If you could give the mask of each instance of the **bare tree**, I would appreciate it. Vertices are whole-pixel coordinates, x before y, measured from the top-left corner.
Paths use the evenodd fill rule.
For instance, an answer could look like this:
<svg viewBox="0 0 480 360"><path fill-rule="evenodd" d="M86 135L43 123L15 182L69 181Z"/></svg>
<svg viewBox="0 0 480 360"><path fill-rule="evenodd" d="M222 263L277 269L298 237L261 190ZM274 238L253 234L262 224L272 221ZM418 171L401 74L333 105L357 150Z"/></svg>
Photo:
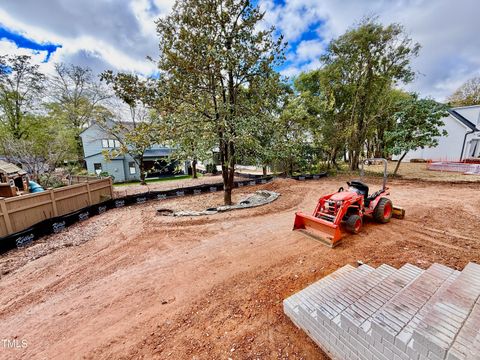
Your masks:
<svg viewBox="0 0 480 360"><path fill-rule="evenodd" d="M50 96L52 101L49 106L52 113L56 114L64 119L68 125L74 129L77 142L77 152L81 159L83 155L82 143L79 136L80 132L94 120L107 116L108 112L102 104L105 100L111 97L111 95L107 88L98 81L92 73L91 69L70 64L55 64L55 73L50 79Z"/></svg>
<svg viewBox="0 0 480 360"><path fill-rule="evenodd" d="M71 147L68 141L64 141L64 137L58 136L51 140L47 146L39 146L38 142L31 140L10 138L4 140L3 147L7 161L14 163L20 163L22 167L34 180L39 181L41 175L45 175L47 178L51 177L56 167L64 161L71 153Z"/></svg>

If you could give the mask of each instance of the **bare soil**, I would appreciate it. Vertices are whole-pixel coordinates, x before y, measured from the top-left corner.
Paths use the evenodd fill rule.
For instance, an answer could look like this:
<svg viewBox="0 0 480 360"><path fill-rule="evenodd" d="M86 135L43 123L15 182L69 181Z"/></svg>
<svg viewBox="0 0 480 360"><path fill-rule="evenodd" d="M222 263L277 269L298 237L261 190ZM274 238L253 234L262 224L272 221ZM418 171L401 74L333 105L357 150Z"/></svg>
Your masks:
<svg viewBox="0 0 480 360"><path fill-rule="evenodd" d="M458 172L440 171L427 170L427 163L418 163L402 162L400 166L397 174L404 179L415 180L420 180L446 182L480 182L480 175L467 175ZM371 166L366 166L364 170L380 173L378 174L383 174L383 165L373 165ZM389 174L392 174L398 162L389 161L388 168Z"/></svg>
<svg viewBox="0 0 480 360"><path fill-rule="evenodd" d="M480 262L480 213L480 192L477 184L451 184L395 180L390 183L393 203L406 208L406 220L394 219L388 224L367 223L360 235L346 235L342 244L333 250L299 232L291 232L295 210L312 211L319 195L337 190L347 179L329 178L315 181L276 180L272 183L237 190L235 197L260 189L274 190L282 194L278 200L265 206L194 218L175 218L156 215L156 208L202 208L218 203L223 194L218 193L153 202L115 210L85 221L28 248L10 252L0 258L0 339L26 340L27 347L14 349L0 348L0 359L132 359L327 359L320 349L283 314L282 300L297 291L348 263L354 265L358 259L373 266L385 263L398 267L407 262L426 268L435 261L461 270L469 261ZM373 191L380 186L380 178L367 179Z"/></svg>

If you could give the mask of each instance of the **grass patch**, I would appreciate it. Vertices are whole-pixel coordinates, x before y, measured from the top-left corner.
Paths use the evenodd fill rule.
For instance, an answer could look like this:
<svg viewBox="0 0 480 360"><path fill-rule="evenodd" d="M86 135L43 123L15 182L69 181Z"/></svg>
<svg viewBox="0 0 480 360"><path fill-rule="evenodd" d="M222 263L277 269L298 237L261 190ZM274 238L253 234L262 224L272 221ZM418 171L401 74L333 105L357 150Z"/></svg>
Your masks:
<svg viewBox="0 0 480 360"><path fill-rule="evenodd" d="M166 177L162 178L146 179L146 184L161 182L177 180L192 179L192 175L178 175L176 176ZM117 187L120 186L139 185L141 181L131 181L133 182L116 183L112 184ZM200 177L203 175L199 173L198 172L197 176Z"/></svg>

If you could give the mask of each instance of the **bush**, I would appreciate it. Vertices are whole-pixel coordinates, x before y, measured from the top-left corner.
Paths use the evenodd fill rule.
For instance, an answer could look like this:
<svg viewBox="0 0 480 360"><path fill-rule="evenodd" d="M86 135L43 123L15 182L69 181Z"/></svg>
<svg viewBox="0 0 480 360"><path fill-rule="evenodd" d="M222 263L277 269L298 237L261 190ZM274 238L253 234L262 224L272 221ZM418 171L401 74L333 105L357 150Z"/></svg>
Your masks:
<svg viewBox="0 0 480 360"><path fill-rule="evenodd" d="M101 177L111 177L113 182L115 179L115 177L107 172L108 171L103 171L98 175Z"/></svg>
<svg viewBox="0 0 480 360"><path fill-rule="evenodd" d="M218 172L217 168L215 164L207 164L206 167L206 172L208 173L212 173L210 174L216 175Z"/></svg>
<svg viewBox="0 0 480 360"><path fill-rule="evenodd" d="M56 188L60 187L65 186L65 185L61 178L52 174L45 173L38 176L38 182L44 189L51 188Z"/></svg>

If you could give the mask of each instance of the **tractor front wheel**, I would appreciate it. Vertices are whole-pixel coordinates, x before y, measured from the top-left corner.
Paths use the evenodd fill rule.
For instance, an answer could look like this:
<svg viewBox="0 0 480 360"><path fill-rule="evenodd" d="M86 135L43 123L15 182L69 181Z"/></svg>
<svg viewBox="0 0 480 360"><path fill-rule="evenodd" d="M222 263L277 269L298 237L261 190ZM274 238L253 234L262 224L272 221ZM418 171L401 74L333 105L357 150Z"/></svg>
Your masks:
<svg viewBox="0 0 480 360"><path fill-rule="evenodd" d="M353 214L355 215L350 215L345 223L345 227L347 231L354 234L358 234L360 232L363 222L362 223L362 219L359 215Z"/></svg>
<svg viewBox="0 0 480 360"><path fill-rule="evenodd" d="M388 223L390 220L392 216L393 212L393 205L391 201L387 198L381 198L378 203L374 211L373 216L375 220L376 221L380 223Z"/></svg>

